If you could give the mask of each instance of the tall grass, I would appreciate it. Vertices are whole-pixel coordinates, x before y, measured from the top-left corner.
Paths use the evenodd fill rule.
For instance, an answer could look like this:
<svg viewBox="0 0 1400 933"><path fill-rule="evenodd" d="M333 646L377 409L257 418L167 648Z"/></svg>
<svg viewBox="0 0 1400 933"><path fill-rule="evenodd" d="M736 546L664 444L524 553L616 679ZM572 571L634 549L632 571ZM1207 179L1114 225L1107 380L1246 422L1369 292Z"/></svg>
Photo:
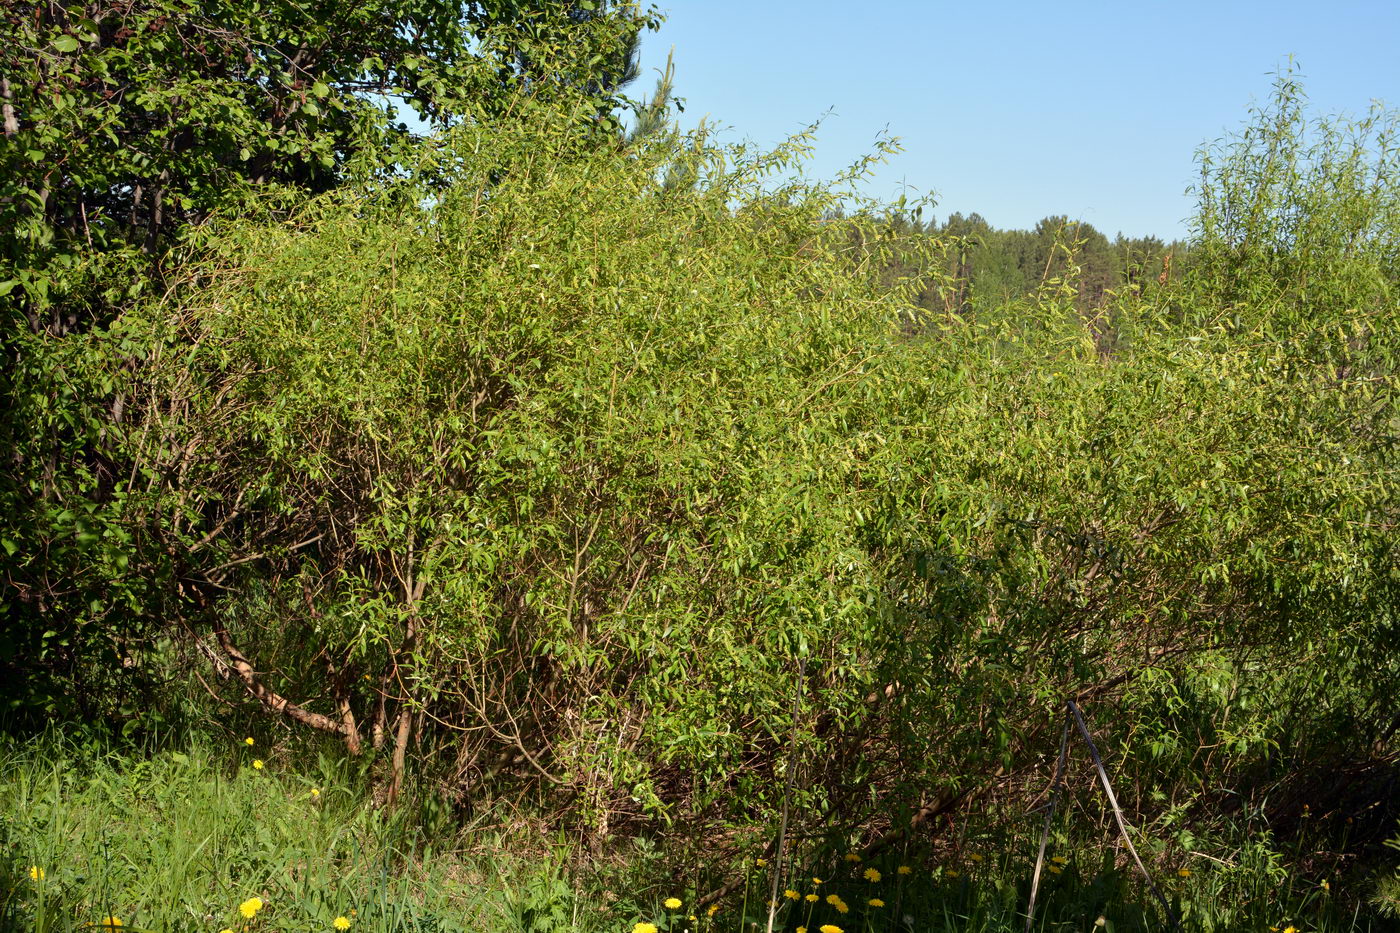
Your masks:
<svg viewBox="0 0 1400 933"><path fill-rule="evenodd" d="M260 757L256 745L220 754L206 745L144 757L78 748L53 738L24 750L10 743L0 755L0 844L9 855L0 866L0 929L41 933L69 933L117 918L125 929L332 931L339 916L358 930L451 931L501 927L509 905L500 895L501 886L483 887L478 874L453 854L439 855L401 808L393 812L375 807L354 780L325 760L298 774ZM238 908L255 899L263 905L248 918Z"/></svg>
<svg viewBox="0 0 1400 933"><path fill-rule="evenodd" d="M425 818L422 808L378 806L371 786L326 758L294 766L257 744L218 748L208 743L149 755L78 746L52 736L23 748L10 741L0 751L0 932L65 933L104 928L114 918L123 930L297 933L346 929L371 933L627 931L653 923L660 930L732 933L764 928L771 872L781 871L777 930L836 926L846 933L903 930L1022 930L1034 836L967 837L957 849L895 853L865 861L827 847L784 867L750 859L746 885L725 898L698 906L711 874L722 874L722 866L702 866L694 876L644 859L620 860L615 874L572 877L542 849L480 831L467 835ZM1366 931L1384 929L1380 921L1337 907L1342 892L1290 873L1265 838L1239 845L1228 859L1196 860L1162 880L1189 930ZM1106 841L1060 835L1042 891L1036 930L1155 930L1162 926L1138 879Z"/></svg>

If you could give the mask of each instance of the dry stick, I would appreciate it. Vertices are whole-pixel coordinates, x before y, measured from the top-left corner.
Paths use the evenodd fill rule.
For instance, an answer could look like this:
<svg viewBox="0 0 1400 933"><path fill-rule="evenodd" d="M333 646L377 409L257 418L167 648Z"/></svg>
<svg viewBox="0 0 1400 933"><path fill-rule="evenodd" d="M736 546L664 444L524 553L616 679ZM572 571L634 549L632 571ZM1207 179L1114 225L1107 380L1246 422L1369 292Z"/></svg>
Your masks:
<svg viewBox="0 0 1400 933"><path fill-rule="evenodd" d="M1026 933L1031 933L1040 879L1052 821L1058 807L1061 790L1061 781L1067 761L1070 720L1066 717L1062 733L1062 738L1051 787L1051 797L1045 820L1034 871L1027 912L1026 925Z"/></svg>
<svg viewBox="0 0 1400 933"><path fill-rule="evenodd" d="M766 933L773 933L775 918L779 882L785 866L784 849L789 819L790 798L797 770L796 755L798 720L801 698L805 681L806 656L799 659L799 669L792 710L791 734L787 767L788 772L785 787L780 824L780 830L774 859Z"/></svg>
<svg viewBox="0 0 1400 933"><path fill-rule="evenodd" d="M1142 873L1151 891L1162 904L1170 926L1174 930L1180 930L1180 920L1163 894L1153 881L1138 854L1129 836L1127 826L1098 751L1088 730L1079 708L1073 700L1067 700L1066 703L1089 750L1109 802L1113 809L1117 824L1125 843L1137 866Z"/></svg>

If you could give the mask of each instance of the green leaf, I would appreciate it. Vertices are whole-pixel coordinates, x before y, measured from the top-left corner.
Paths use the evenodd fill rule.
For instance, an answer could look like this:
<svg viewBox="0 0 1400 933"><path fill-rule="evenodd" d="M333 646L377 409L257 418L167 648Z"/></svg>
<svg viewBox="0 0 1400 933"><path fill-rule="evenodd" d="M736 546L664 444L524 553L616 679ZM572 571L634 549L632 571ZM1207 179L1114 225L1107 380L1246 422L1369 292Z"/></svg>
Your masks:
<svg viewBox="0 0 1400 933"><path fill-rule="evenodd" d="M62 35L55 39L53 43L54 48L61 52L72 52L79 48L79 42L76 37L69 35Z"/></svg>

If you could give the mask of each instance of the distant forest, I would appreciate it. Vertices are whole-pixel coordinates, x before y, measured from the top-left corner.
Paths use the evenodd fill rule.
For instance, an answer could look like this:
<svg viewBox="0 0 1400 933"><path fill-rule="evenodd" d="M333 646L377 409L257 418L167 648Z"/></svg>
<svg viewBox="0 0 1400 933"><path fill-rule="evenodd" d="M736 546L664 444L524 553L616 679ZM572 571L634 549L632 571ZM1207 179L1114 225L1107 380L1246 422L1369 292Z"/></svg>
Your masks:
<svg viewBox="0 0 1400 933"><path fill-rule="evenodd" d="M941 224L931 220L926 227L928 234L957 240L961 247L952 257L957 266L949 270L968 286L961 300L972 306L985 303L1000 304L1032 292L1049 280L1065 274L1071 261L1078 266L1079 297L1085 308L1101 308L1113 292L1126 288L1139 293L1152 284L1168 284L1173 263L1183 260L1187 247L1183 241L1165 242L1157 237L1127 237L1120 233L1112 240L1090 224L1061 216L1049 216L1038 222L1033 230L998 230L976 212L966 216L955 212Z"/></svg>
<svg viewBox="0 0 1400 933"><path fill-rule="evenodd" d="M1129 237L1120 233L1111 240L1091 224L1060 215L1046 216L1032 230L996 228L977 212L966 215L954 212L941 222L908 214L893 214L885 218L891 232L909 245L923 238L934 244L935 268L928 268L930 250L907 248L896 259L886 259L885 277L889 280L923 278L927 284L917 290L917 305L927 311L954 312L966 317L1032 296L1044 289L1070 289L1073 302L1088 321L1100 350L1107 352L1115 342L1107 308L1115 296L1146 297L1184 275L1190 264L1190 245L1184 240L1165 241L1155 236Z"/></svg>

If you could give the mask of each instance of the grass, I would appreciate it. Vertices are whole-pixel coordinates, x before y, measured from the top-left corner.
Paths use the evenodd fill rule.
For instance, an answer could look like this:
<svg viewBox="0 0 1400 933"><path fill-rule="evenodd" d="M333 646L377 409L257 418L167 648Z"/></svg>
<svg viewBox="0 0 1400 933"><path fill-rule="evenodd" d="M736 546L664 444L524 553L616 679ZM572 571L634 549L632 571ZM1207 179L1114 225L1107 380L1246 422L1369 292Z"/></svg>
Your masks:
<svg viewBox="0 0 1400 933"><path fill-rule="evenodd" d="M355 783L326 762L314 773L293 773L258 758L255 746L220 755L203 746L141 758L113 753L92 753L50 742L38 752L7 749L0 760L1 844L11 854L0 882L0 913L5 929L55 933L88 929L114 916L129 930L332 931L339 916L361 930L455 931L498 926L506 903L482 898L483 885L456 858L439 858L401 814L372 807ZM250 918L238 908L256 897L262 905Z"/></svg>
<svg viewBox="0 0 1400 933"><path fill-rule="evenodd" d="M690 930L699 933L763 930L773 866L751 864L746 888L709 911L694 907L700 889L677 875L644 883L639 871L592 883L570 883L560 860L486 834L426 820L411 806L391 811L376 806L369 783L329 757L294 768L257 744L198 745L147 755L74 745L52 737L30 745L0 744L0 886L0 932L63 933L101 929L114 917L124 930L260 933L348 930L384 933L605 931ZM846 933L904 930L1021 931L1032 847L1008 843L969 847L938 859L897 856L868 863L835 855L784 869L776 928L791 933L833 926ZM1230 865L1204 864L1166 878L1166 888L1190 930L1356 931L1390 929L1313 881L1290 878L1265 845L1241 848ZM1133 874L1117 864L1113 851L1061 846L1044 881L1036 927L1041 931L1158 930L1162 925Z"/></svg>

